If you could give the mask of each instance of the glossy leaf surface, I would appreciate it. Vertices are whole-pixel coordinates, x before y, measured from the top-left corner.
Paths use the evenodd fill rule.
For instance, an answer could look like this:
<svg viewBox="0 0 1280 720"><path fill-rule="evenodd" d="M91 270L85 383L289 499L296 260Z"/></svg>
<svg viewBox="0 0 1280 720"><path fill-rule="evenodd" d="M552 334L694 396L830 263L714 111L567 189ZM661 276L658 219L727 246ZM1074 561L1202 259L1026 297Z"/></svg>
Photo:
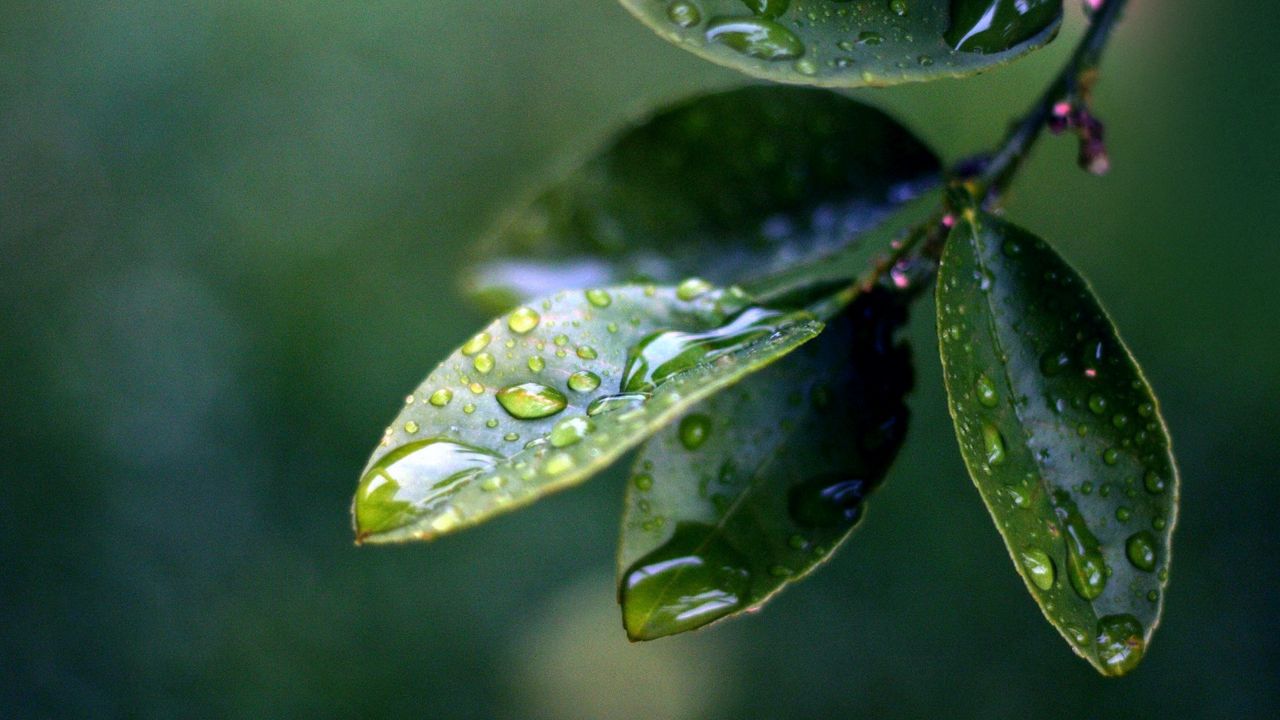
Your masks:
<svg viewBox="0 0 1280 720"><path fill-rule="evenodd" d="M907 130L878 110L827 91L782 87L746 87L699 97L670 107L624 131L565 178L538 193L480 244L482 262L469 277L470 289L501 308L566 287L584 287L636 280L666 282L697 274L719 283L741 283L844 248L911 198L936 184L941 169L937 157Z"/></svg>
<svg viewBox="0 0 1280 720"><path fill-rule="evenodd" d="M810 572L839 546L863 515L863 499L880 483L903 440L909 413L903 400L913 381L909 351L892 337L906 315L899 300L880 288L861 297L816 340L766 370L702 403L644 445L628 485L619 556L619 594L626 631L632 640L647 640L690 630L763 604L771 595Z"/></svg>
<svg viewBox="0 0 1280 720"><path fill-rule="evenodd" d="M698 280L672 288L634 285L563 292L515 310L491 323L438 366L414 392L372 455L357 490L352 513L358 542L387 542L430 538L477 523L588 478L702 399L761 368L816 336L823 325L806 313L791 313L750 306L739 292L716 290Z"/></svg>
<svg viewBox="0 0 1280 720"><path fill-rule="evenodd" d="M971 75L1012 60L1053 40L1062 18L1062 0L802 0L759 2L752 0L620 0L625 7L664 38L703 57L754 76L780 82L841 87L875 86Z"/></svg>
<svg viewBox="0 0 1280 720"><path fill-rule="evenodd" d="M995 217L971 210L963 213L948 240L939 273L937 295L940 344L949 403L964 460L1028 588L1046 616L1076 650L1104 674L1121 676L1140 661L1159 621L1168 577L1171 533L1176 520L1179 481L1168 434L1150 386L1084 280L1041 239Z"/></svg>

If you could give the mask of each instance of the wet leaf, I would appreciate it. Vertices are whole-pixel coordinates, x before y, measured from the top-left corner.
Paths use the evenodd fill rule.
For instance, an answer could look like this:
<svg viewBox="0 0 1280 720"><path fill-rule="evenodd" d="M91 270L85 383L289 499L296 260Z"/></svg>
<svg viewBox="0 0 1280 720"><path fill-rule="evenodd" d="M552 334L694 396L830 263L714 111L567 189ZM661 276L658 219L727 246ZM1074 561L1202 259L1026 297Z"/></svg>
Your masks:
<svg viewBox="0 0 1280 720"><path fill-rule="evenodd" d="M831 555L863 515L863 499L880 483L903 441L908 415L903 398L913 382L909 351L892 337L906 316L900 299L881 289L863 295L827 328L822 337L760 373L700 404L644 445L628 485L619 558L619 594L626 631L632 640L647 640L690 630L761 605L773 594L802 577Z"/></svg>
<svg viewBox="0 0 1280 720"><path fill-rule="evenodd" d="M780 82L840 87L876 86L971 75L1008 62L1053 40L1062 19L1062 0L770 0L620 0L625 7L664 38L707 59L757 77Z"/></svg>
<svg viewBox="0 0 1280 720"><path fill-rule="evenodd" d="M686 408L765 366L816 336L823 326L808 313L773 310L750 305L741 291L715 289L698 280L671 287L632 285L562 292L501 316L453 353L414 391L372 455L357 489L352 512L358 541L376 543L430 538L477 523L590 477L682 413Z"/></svg>
<svg viewBox="0 0 1280 720"><path fill-rule="evenodd" d="M907 201L936 184L941 169L937 157L908 131L878 110L827 91L780 87L748 87L698 97L662 110L619 135L563 179L541 191L480 244L482 261L469 277L470 290L501 308L566 287L600 285L641 279L668 283L695 273L721 283L749 281L844 248Z"/></svg>
<svg viewBox="0 0 1280 720"><path fill-rule="evenodd" d="M1046 616L1078 653L1106 675L1122 675L1137 665L1159 621L1168 575L1171 534L1176 518L1179 481L1168 434L1150 386L1085 281L1042 240L995 217L971 210L964 212L948 240L939 273L937 294L940 347L951 412L965 462L1028 588Z"/></svg>

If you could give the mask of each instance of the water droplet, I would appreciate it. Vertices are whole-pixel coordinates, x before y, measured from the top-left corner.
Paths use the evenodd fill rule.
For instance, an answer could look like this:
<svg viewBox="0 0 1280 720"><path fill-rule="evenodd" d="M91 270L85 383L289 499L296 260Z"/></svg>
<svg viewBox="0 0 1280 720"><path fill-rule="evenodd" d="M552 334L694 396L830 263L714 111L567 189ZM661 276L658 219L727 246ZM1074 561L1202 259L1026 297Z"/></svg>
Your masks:
<svg viewBox="0 0 1280 720"><path fill-rule="evenodd" d="M468 403L463 406L463 412L469 415L474 413L477 407L472 403Z"/></svg>
<svg viewBox="0 0 1280 720"><path fill-rule="evenodd" d="M1116 519L1121 522L1128 522L1132 516L1132 512L1130 508L1122 506L1116 509L1115 514Z"/></svg>
<svg viewBox="0 0 1280 720"><path fill-rule="evenodd" d="M874 31L863 31L858 35L857 42L862 45L873 46L881 44L883 42L883 38L882 34Z"/></svg>
<svg viewBox="0 0 1280 720"><path fill-rule="evenodd" d="M788 546L795 550L803 550L808 546L808 541L801 535L796 534L789 537Z"/></svg>
<svg viewBox="0 0 1280 720"><path fill-rule="evenodd" d="M404 526L454 492L465 482L493 465L499 457L490 451L441 438L433 438L404 445L381 458L362 478L356 492L355 512L358 538Z"/></svg>
<svg viewBox="0 0 1280 720"><path fill-rule="evenodd" d="M563 419L557 422L548 435L548 439L552 446L559 448L570 446L579 442L595 429L593 423L585 417L573 417Z"/></svg>
<svg viewBox="0 0 1280 720"><path fill-rule="evenodd" d="M1122 675L1131 670L1139 663L1145 650L1144 631L1142 624L1131 614L1103 616L1098 622L1096 636L1097 653L1106 673L1112 675Z"/></svg>
<svg viewBox="0 0 1280 720"><path fill-rule="evenodd" d="M695 450L702 446L710 435L712 423L711 418L705 414L695 413L684 417L679 424L678 433L681 444L688 450Z"/></svg>
<svg viewBox="0 0 1280 720"><path fill-rule="evenodd" d="M429 399L430 404L436 407L443 407L449 404L453 397L453 391L447 388L441 388L432 393Z"/></svg>
<svg viewBox="0 0 1280 720"><path fill-rule="evenodd" d="M597 351L592 346L581 346L577 348L576 354L579 358L587 360L592 360L598 357Z"/></svg>
<svg viewBox="0 0 1280 720"><path fill-rule="evenodd" d="M593 372L587 371L579 371L572 374L568 380L568 386L573 390L577 392L590 392L598 388L601 382L601 378Z"/></svg>
<svg viewBox="0 0 1280 720"><path fill-rule="evenodd" d="M1156 552L1156 541L1153 535L1147 531L1141 531L1130 536L1126 542L1126 553L1129 560L1135 567L1146 572L1154 571L1157 561Z"/></svg>
<svg viewBox="0 0 1280 720"><path fill-rule="evenodd" d="M988 376L984 373L979 375L975 383L975 389L977 398L980 404L989 408L994 408L998 406L999 402L999 396L994 384Z"/></svg>
<svg viewBox="0 0 1280 720"><path fill-rule="evenodd" d="M411 420L404 423L404 429L406 433L411 434L415 434L419 431L420 427L416 421Z"/></svg>
<svg viewBox="0 0 1280 720"><path fill-rule="evenodd" d="M557 452L549 456L544 466L544 470L547 475L554 476L561 475L570 470L575 466L575 462L572 456L564 452Z"/></svg>
<svg viewBox="0 0 1280 720"><path fill-rule="evenodd" d="M1144 485L1146 490L1152 494L1160 494L1164 492L1166 485L1164 479L1160 477L1157 473L1150 471L1144 475Z"/></svg>
<svg viewBox="0 0 1280 720"><path fill-rule="evenodd" d="M616 395L604 396L596 399L587 407L587 415L594 416L608 412L619 410L635 409L641 407L649 399L649 395L644 393L625 393Z"/></svg>
<svg viewBox="0 0 1280 720"><path fill-rule="evenodd" d="M1083 599L1092 601L1101 595L1106 585L1106 565L1097 539L1088 528L1076 505L1065 492L1060 491L1054 494L1055 511L1065 531L1069 577L1072 587Z"/></svg>
<svg viewBox="0 0 1280 720"><path fill-rule="evenodd" d="M759 16L770 18L776 18L783 14L788 8L790 4L790 0L742 0L743 4L754 13Z"/></svg>
<svg viewBox="0 0 1280 720"><path fill-rule="evenodd" d="M1047 591L1052 588L1056 578L1055 566L1051 557L1043 551L1035 548L1027 548L1020 553L1020 558L1033 584L1042 591Z"/></svg>
<svg viewBox="0 0 1280 720"><path fill-rule="evenodd" d="M601 289L587 289L584 294L589 303L594 306L600 308L608 307L612 302L612 297L608 291ZM696 14L696 9L693 10Z"/></svg>
<svg viewBox="0 0 1280 720"><path fill-rule="evenodd" d="M718 536L714 528L703 524L679 522L671 539L633 564L624 575L621 583L624 624L630 638L638 640L652 639L697 628L742 608L750 585L750 574L741 555Z"/></svg>
<svg viewBox="0 0 1280 720"><path fill-rule="evenodd" d="M1102 453L1102 457L1105 464L1110 465L1114 465L1118 462L1119 454L1117 450L1113 448L1108 448Z"/></svg>
<svg viewBox="0 0 1280 720"><path fill-rule="evenodd" d="M512 311L508 317L507 322L508 326L512 332L519 334L525 334L531 331L537 327L541 319L540 314L531 308L522 306Z"/></svg>
<svg viewBox="0 0 1280 720"><path fill-rule="evenodd" d="M980 53L999 53L1010 49L1042 32L1061 16L1061 0L951 0L951 23L944 36L947 43L957 51Z"/></svg>
<svg viewBox="0 0 1280 720"><path fill-rule="evenodd" d="M530 382L504 388L497 393L497 400L509 414L518 419L536 419L548 417L564 410L567 405L567 398L556 389L539 383Z"/></svg>
<svg viewBox="0 0 1280 720"><path fill-rule="evenodd" d="M693 27L700 23L701 19L701 14L697 7L691 3L682 0L678 0L669 5L667 11L668 19L673 23L681 27L686 28Z"/></svg>
<svg viewBox="0 0 1280 720"><path fill-rule="evenodd" d="M507 432L502 438L507 442L517 442L520 438L519 434L512 432Z"/></svg>
<svg viewBox="0 0 1280 720"><path fill-rule="evenodd" d="M792 60L801 57L805 51L804 43L793 32L777 22L761 18L716 18L709 23L705 35L707 41L720 43L744 55L770 61Z"/></svg>
<svg viewBox="0 0 1280 720"><path fill-rule="evenodd" d="M653 477L647 474L638 474L633 479L633 483L636 489L640 491L647 491L651 489L653 485Z"/></svg>
<svg viewBox="0 0 1280 720"><path fill-rule="evenodd" d="M489 333L485 332L481 332L470 339L462 346L461 351L463 354L469 356L474 355L488 346L492 339Z"/></svg>
<svg viewBox="0 0 1280 720"><path fill-rule="evenodd" d="M867 490L865 481L841 476L821 476L793 486L788 495L788 510L793 521L802 527L819 528L850 526L860 520L862 501Z"/></svg>
<svg viewBox="0 0 1280 720"><path fill-rule="evenodd" d="M541 372L545 367L545 360L539 356L530 356L527 362L527 365L530 370L534 372Z"/></svg>
<svg viewBox="0 0 1280 720"><path fill-rule="evenodd" d="M710 283L702 278L692 277L681 282L677 287L676 292L677 298L683 301L690 301L712 290L714 286Z"/></svg>
<svg viewBox="0 0 1280 720"><path fill-rule="evenodd" d="M1101 415L1105 414L1108 408L1108 401L1102 394L1094 393L1088 398L1088 406L1091 412L1097 415Z"/></svg>
<svg viewBox="0 0 1280 720"><path fill-rule="evenodd" d="M762 308L748 308L724 326L706 332L694 333L675 331L660 331L645 337L631 349L621 383L621 390L625 392L651 391L671 376L740 349L754 341L770 336L781 327L807 316L783 313Z"/></svg>
<svg viewBox="0 0 1280 720"><path fill-rule="evenodd" d="M501 489L505 484L505 480L502 476L493 475L483 479L479 484L481 490L487 492L493 492Z"/></svg>
<svg viewBox="0 0 1280 720"><path fill-rule="evenodd" d="M1002 465L1006 458L1006 448L1004 440L998 429L990 423L984 423L982 427L983 443L986 462L992 466Z"/></svg>
<svg viewBox="0 0 1280 720"><path fill-rule="evenodd" d="M1046 376L1051 377L1059 374L1071 364L1071 359L1068 353L1064 352L1050 352L1043 355L1040 362L1040 368L1042 373Z"/></svg>
<svg viewBox="0 0 1280 720"><path fill-rule="evenodd" d="M494 368L495 362L494 358L489 352L482 352L473 358L473 365L476 371L482 374L487 374Z"/></svg>
<svg viewBox="0 0 1280 720"><path fill-rule="evenodd" d="M889 0L889 10L899 17L905 17L909 12L909 8L907 0Z"/></svg>

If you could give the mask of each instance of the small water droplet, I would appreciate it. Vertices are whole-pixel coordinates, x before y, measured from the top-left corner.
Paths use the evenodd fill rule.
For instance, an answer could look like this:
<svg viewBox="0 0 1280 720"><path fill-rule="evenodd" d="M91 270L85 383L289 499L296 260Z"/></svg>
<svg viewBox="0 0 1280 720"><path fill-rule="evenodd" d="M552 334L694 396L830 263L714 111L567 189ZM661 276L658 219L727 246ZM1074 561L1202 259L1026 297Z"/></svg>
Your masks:
<svg viewBox="0 0 1280 720"><path fill-rule="evenodd" d="M907 0L889 0L889 10L899 17L903 17L907 15L909 11L909 6Z"/></svg>
<svg viewBox="0 0 1280 720"><path fill-rule="evenodd" d="M406 433L411 434L415 434L419 431L420 427L416 421L411 420L404 423L404 429Z"/></svg>
<svg viewBox="0 0 1280 720"><path fill-rule="evenodd" d="M588 405L587 412L588 416L595 416L607 412L622 410L631 410L641 408L650 396L644 393L625 393L623 394L605 396L598 398Z"/></svg>
<svg viewBox="0 0 1280 720"><path fill-rule="evenodd" d="M453 397L453 391L447 388L441 388L432 393L429 399L429 403L436 407L444 407L449 404Z"/></svg>
<svg viewBox="0 0 1280 720"><path fill-rule="evenodd" d="M494 357L489 352L482 352L474 357L473 361L473 365L476 371L482 374L486 374L493 370L495 363Z"/></svg>
<svg viewBox="0 0 1280 720"><path fill-rule="evenodd" d="M490 334L486 332L481 332L470 339L462 346L461 351L463 354L469 356L474 355L488 346L492 339Z"/></svg>
<svg viewBox="0 0 1280 720"><path fill-rule="evenodd" d="M1069 577L1072 587L1083 599L1091 601L1100 596L1105 588L1107 575L1105 562L1097 539L1088 528L1076 505L1065 492L1060 491L1054 494L1055 511L1065 531Z"/></svg>
<svg viewBox="0 0 1280 720"><path fill-rule="evenodd" d="M508 317L507 322L508 326L512 332L519 334L525 334L531 331L537 327L541 319L539 313L528 307L523 306L512 311Z"/></svg>
<svg viewBox="0 0 1280 720"><path fill-rule="evenodd" d="M1141 531L1130 536L1126 542L1126 553L1129 560L1135 567L1146 572L1154 571L1157 561L1156 550L1156 541L1153 535L1147 531Z"/></svg>
<svg viewBox="0 0 1280 720"><path fill-rule="evenodd" d="M1101 415L1105 414L1108 408L1108 401L1102 394L1094 393L1088 398L1088 406L1091 412L1097 415Z"/></svg>
<svg viewBox="0 0 1280 720"><path fill-rule="evenodd" d="M697 413L689 415L682 419L679 425L678 433L681 444L688 450L696 450L704 444L710 435L712 423L711 418L704 414Z"/></svg>
<svg viewBox="0 0 1280 720"><path fill-rule="evenodd" d="M598 355L597 351L593 347L584 345L577 348L576 353L580 359L590 360L597 359Z"/></svg>
<svg viewBox="0 0 1280 720"><path fill-rule="evenodd" d="M539 356L530 356L527 361L527 365L530 370L534 372L541 372L545 367L545 360Z"/></svg>
<svg viewBox="0 0 1280 720"><path fill-rule="evenodd" d="M821 476L795 485L788 494L788 509L792 520L802 527L821 528L848 526L855 524L861 517L862 502L867 488L864 480L837 476Z"/></svg>
<svg viewBox="0 0 1280 720"><path fill-rule="evenodd" d="M554 476L561 475L575 467L575 462L572 456L565 452L557 452L549 456L544 466L544 470L547 475Z"/></svg>
<svg viewBox="0 0 1280 720"><path fill-rule="evenodd" d="M1162 494L1165 490L1166 484L1163 478L1153 471L1148 471L1144 477L1144 486L1147 491L1152 494Z"/></svg>
<svg viewBox="0 0 1280 720"><path fill-rule="evenodd" d="M573 390L577 392L590 392L598 388L601 382L601 378L595 373L588 371L579 371L572 374L568 380L568 386Z"/></svg>
<svg viewBox="0 0 1280 720"><path fill-rule="evenodd" d="M557 422L548 435L548 439L552 446L559 448L570 446L579 442L595 429L594 424L585 417L573 417L563 419Z"/></svg>
<svg viewBox="0 0 1280 720"><path fill-rule="evenodd" d="M1051 557L1043 551L1035 548L1023 549L1020 555L1022 563L1034 585L1042 591L1047 591L1052 588L1056 578L1055 566Z"/></svg>
<svg viewBox="0 0 1280 720"><path fill-rule="evenodd" d="M638 474L633 479L633 483L636 489L642 491L647 491L651 489L653 485L653 479L651 475L645 474Z"/></svg>
<svg viewBox="0 0 1280 720"><path fill-rule="evenodd" d="M1003 437L997 428L989 423L983 423L982 431L985 459L990 466L1000 466L1006 459L1006 447Z"/></svg>
<svg viewBox="0 0 1280 720"><path fill-rule="evenodd" d="M667 11L668 20L682 28L689 28L695 26L701 22L701 14L697 7L690 2L682 0L678 0L669 5Z"/></svg>
<svg viewBox="0 0 1280 720"><path fill-rule="evenodd" d="M994 384L990 378L985 373L978 376L975 383L975 389L977 398L980 404L989 408L994 408L998 406L999 402L999 396Z"/></svg>

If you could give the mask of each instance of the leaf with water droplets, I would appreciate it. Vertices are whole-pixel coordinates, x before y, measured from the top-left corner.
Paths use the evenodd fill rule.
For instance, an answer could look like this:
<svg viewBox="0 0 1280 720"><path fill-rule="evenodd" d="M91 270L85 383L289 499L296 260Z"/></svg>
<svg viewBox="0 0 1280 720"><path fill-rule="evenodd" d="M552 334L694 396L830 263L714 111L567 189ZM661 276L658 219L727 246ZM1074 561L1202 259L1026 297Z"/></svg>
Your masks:
<svg viewBox="0 0 1280 720"><path fill-rule="evenodd" d="M823 326L809 314L753 306L742 292L701 285L696 293L669 287L626 285L587 291L565 291L514 310L492 322L438 366L412 395L373 453L359 483L352 509L358 542L377 543L429 538L480 522L588 478L676 418L690 406L758 370L816 336Z"/></svg>
<svg viewBox="0 0 1280 720"><path fill-rule="evenodd" d="M1151 388L1085 281L1041 239L996 217L971 209L962 212L943 252L937 290L940 348L950 408L965 463L1030 591L1047 617L1080 655L1106 675L1122 675L1137 665L1159 621L1168 577L1171 533L1176 519L1179 481L1167 431Z"/></svg>
<svg viewBox="0 0 1280 720"><path fill-rule="evenodd" d="M686 416L647 442L635 464L626 500L619 557L619 594L626 631L632 640L648 640L690 630L761 605L779 590L809 573L838 547L862 516L864 497L880 483L903 441L908 414L904 398L913 381L908 348L894 341L894 331L905 318L901 300L880 288L860 297L846 312L832 321L822 336L780 362L693 408Z"/></svg>
<svg viewBox="0 0 1280 720"><path fill-rule="evenodd" d="M1052 41L1062 20L1062 0L805 0L758 2L754 0L620 0L625 7L664 38L704 58L757 77L779 82L837 87L879 86L971 75L1008 62Z"/></svg>
<svg viewBox="0 0 1280 720"><path fill-rule="evenodd" d="M748 87L701 96L669 107L625 130L563 179L542 190L481 242L480 262L467 279L472 292L499 308L570 286L598 286L634 280L673 282L689 274L704 274L712 281L742 283L844 249L906 202L935 185L941 169L935 154L883 112L827 91L779 87Z"/></svg>

